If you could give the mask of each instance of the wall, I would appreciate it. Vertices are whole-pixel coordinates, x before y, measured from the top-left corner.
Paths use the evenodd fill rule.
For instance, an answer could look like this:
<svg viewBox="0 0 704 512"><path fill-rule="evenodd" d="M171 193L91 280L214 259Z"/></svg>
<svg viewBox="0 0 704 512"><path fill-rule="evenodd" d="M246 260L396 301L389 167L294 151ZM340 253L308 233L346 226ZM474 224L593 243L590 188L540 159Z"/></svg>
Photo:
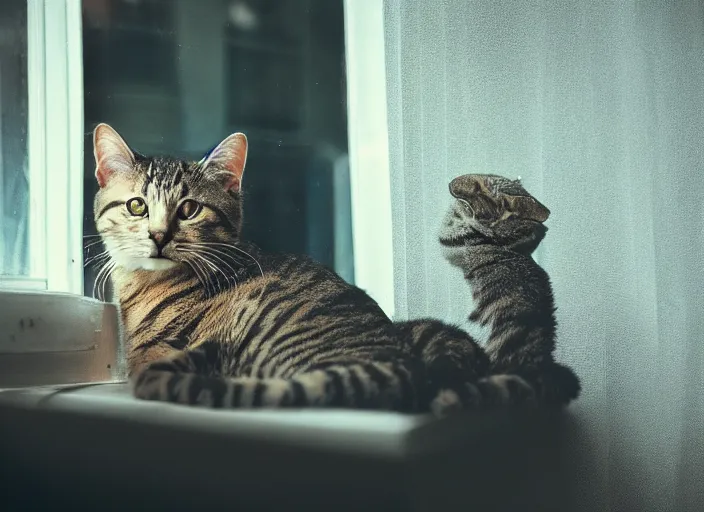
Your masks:
<svg viewBox="0 0 704 512"><path fill-rule="evenodd" d="M386 0L385 21L393 208L396 309L399 318L431 315L465 324L471 298L460 274L442 261L435 236L448 201L447 184L453 176L470 172L493 172L511 177L521 176L527 188L552 209L549 233L536 258L552 276L558 309L560 359L574 366L583 380L584 394L571 409L576 426L571 465L575 510L704 511L704 410L704 178L704 4L700 2L602 2L426 0L422 1Z"/></svg>

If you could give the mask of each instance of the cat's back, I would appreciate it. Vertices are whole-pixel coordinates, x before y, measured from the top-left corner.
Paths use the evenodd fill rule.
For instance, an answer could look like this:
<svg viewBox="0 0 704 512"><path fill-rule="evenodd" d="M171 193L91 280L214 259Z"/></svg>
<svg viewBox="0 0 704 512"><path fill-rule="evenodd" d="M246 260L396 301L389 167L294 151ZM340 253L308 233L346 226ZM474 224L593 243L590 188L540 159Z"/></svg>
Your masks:
<svg viewBox="0 0 704 512"><path fill-rule="evenodd" d="M361 289L346 282L332 270L306 256L287 254L260 255L257 259L258 264L250 277L228 290L209 299L199 306L202 317L193 339L204 340L213 338L234 340L269 330L271 335L312 325L322 328L334 322L348 322L366 326L371 329L392 326L391 322L374 300Z"/></svg>
<svg viewBox="0 0 704 512"><path fill-rule="evenodd" d="M228 291L212 298L194 334L191 348L211 339L221 340L228 348L227 373L235 375L252 375L285 376L314 364L329 360L333 357L369 357L382 349L398 357L397 337L392 323L373 299L360 289L347 283L331 270L307 257L281 254L259 258L260 273Z"/></svg>
<svg viewBox="0 0 704 512"><path fill-rule="evenodd" d="M349 312L356 311L360 314L372 314L390 322L376 302L365 292L359 288L347 282L331 269L304 255L284 254L274 254L262 259L262 264L264 275L274 279L279 285L283 294L295 296L299 301L317 303L319 307L328 306L332 311L341 310Z"/></svg>

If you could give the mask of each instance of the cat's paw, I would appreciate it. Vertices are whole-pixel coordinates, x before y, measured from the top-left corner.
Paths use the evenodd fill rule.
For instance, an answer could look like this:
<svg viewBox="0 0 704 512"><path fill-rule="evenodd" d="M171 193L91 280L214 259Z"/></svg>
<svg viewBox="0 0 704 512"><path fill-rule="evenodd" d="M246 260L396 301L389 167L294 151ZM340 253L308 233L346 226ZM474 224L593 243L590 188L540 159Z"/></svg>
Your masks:
<svg viewBox="0 0 704 512"><path fill-rule="evenodd" d="M130 381L132 389L132 394L137 398L145 400L165 400L168 389L168 383L171 377L176 374L181 374L190 370L192 366L191 358L187 354L180 352L145 364L133 370L130 375Z"/></svg>
<svg viewBox="0 0 704 512"><path fill-rule="evenodd" d="M147 366L134 373L130 376L130 380L133 397L143 400L163 400L163 391L169 378L172 373L164 371L151 369Z"/></svg>

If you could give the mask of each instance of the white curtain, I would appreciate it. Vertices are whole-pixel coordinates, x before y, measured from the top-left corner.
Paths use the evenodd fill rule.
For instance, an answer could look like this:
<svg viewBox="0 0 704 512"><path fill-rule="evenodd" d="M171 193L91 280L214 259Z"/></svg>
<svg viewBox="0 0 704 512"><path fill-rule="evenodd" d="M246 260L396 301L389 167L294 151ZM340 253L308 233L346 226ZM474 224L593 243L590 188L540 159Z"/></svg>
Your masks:
<svg viewBox="0 0 704 512"><path fill-rule="evenodd" d="M461 275L442 260L435 237L449 198L446 185L453 176L470 172L490 172L523 179L526 187L551 209L550 230L536 257L552 277L558 307L559 337L558 357L575 368L583 380L583 395L570 411L580 428L573 445L573 470L575 510L703 511L704 500L704 3L693 1L550 1L386 0L385 25L393 211L396 309L398 318L432 315L465 325L471 297Z"/></svg>

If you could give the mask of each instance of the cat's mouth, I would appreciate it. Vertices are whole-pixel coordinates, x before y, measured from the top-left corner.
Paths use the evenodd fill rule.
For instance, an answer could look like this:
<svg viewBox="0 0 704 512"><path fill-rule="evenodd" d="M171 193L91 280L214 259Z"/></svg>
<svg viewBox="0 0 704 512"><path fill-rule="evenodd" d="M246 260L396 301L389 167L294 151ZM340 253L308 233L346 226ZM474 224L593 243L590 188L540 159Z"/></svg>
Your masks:
<svg viewBox="0 0 704 512"><path fill-rule="evenodd" d="M167 270L173 268L178 265L178 263L170 259L163 256L157 256L155 257L133 257L124 262L124 267L128 270L145 270L154 271Z"/></svg>

